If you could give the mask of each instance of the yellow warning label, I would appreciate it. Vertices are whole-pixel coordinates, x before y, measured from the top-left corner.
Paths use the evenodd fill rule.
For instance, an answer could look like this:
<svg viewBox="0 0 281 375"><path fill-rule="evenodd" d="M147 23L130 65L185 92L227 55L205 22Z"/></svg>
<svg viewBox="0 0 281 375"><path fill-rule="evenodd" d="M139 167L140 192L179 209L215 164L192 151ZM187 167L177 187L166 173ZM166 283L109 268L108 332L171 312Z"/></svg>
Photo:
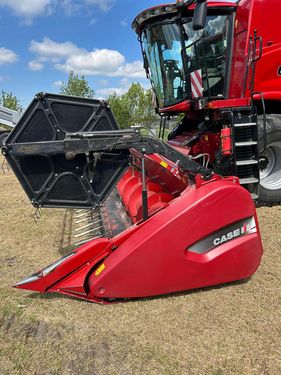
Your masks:
<svg viewBox="0 0 281 375"><path fill-rule="evenodd" d="M103 264L96 270L95 275L98 276L103 272L105 268L105 264Z"/></svg>
<svg viewBox="0 0 281 375"><path fill-rule="evenodd" d="M168 164L166 163L167 162L161 161L160 165L164 167L165 168L169 167L168 166Z"/></svg>

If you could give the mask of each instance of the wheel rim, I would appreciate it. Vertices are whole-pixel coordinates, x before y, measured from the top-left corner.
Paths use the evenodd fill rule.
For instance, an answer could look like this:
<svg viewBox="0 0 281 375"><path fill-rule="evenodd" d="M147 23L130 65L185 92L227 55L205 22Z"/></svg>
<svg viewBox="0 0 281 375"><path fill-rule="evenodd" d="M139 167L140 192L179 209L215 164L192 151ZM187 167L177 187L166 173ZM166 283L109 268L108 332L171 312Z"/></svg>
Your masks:
<svg viewBox="0 0 281 375"><path fill-rule="evenodd" d="M269 145L268 145L266 149L260 154L260 185L266 189L271 190L276 190L281 189L281 142L275 142Z"/></svg>

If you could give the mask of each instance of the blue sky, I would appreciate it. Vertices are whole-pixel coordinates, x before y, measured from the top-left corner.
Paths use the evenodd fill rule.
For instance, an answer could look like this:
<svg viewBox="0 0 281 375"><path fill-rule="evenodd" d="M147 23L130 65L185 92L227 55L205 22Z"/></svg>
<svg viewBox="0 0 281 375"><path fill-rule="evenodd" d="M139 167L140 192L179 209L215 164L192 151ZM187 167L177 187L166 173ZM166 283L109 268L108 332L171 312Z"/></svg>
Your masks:
<svg viewBox="0 0 281 375"><path fill-rule="evenodd" d="M0 90L11 91L20 99L22 105L26 107L38 91L58 92L61 82L67 80L68 72L73 69L77 74L84 74L96 93L96 97L104 97L114 90L121 94L126 91L132 82L141 82L144 87L149 87L149 83L146 79L143 72L140 48L135 34L131 28L131 22L139 12L151 6L163 3L163 0L144 0L140 1L126 0L0 0Z"/></svg>

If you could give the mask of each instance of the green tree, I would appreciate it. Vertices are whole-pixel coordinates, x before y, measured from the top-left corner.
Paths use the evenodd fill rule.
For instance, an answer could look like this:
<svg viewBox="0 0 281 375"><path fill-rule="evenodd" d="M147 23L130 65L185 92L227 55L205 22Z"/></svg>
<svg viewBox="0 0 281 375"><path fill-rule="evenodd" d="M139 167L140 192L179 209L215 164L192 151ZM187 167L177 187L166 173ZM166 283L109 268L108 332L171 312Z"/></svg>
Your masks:
<svg viewBox="0 0 281 375"><path fill-rule="evenodd" d="M83 75L79 77L79 76L75 74L71 70L68 77L68 81L62 83L62 87L60 89L60 94L64 95L73 96L77 96L87 98L93 98L95 94L93 89L90 87L88 82Z"/></svg>
<svg viewBox="0 0 281 375"><path fill-rule="evenodd" d="M17 111L22 111L22 107L19 100L16 96L14 96L12 92L9 93L2 90L0 97L0 105L7 108Z"/></svg>
<svg viewBox="0 0 281 375"><path fill-rule="evenodd" d="M118 96L114 91L114 93L108 96L107 100L115 117L118 124L120 128L126 128L130 126L130 112L124 100L124 96Z"/></svg>
<svg viewBox="0 0 281 375"><path fill-rule="evenodd" d="M153 104L153 99L152 90L146 90L138 83L133 83L129 89L128 92L121 96L119 96L115 93L108 97L108 101L119 125L122 128L124 128L136 125L149 127L160 118L155 114L155 110Z"/></svg>

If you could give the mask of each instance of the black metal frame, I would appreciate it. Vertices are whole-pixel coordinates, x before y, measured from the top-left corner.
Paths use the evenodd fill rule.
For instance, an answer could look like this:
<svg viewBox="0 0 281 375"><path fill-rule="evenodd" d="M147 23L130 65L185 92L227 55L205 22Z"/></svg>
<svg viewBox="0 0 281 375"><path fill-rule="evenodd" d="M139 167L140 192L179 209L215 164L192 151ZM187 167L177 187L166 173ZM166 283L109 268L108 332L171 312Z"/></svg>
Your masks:
<svg viewBox="0 0 281 375"><path fill-rule="evenodd" d="M106 199L114 188L131 161L130 149L132 148L142 153L144 149L146 154L157 153L178 164L181 169L187 171L192 178L199 173L205 181L212 177L212 171L208 170L157 138L142 136L138 128L126 130L118 130L113 114L106 103L99 101L92 101L87 99L66 97L48 94L44 95L39 94L35 99L7 140L6 144L2 151L27 194L32 203L36 207L83 208L91 208L101 205ZM77 127L83 131L66 133L57 118L71 118L72 113L79 123L75 121L71 124L71 128ZM104 125L107 130L97 132L95 125L99 121L92 121L92 118L106 118ZM51 103L67 103L61 107L54 122ZM49 139L45 140L47 134L41 134L45 124L49 129ZM41 122L33 119L37 111L41 111ZM84 106L88 107L89 116L85 118ZM68 114L68 106L70 102L71 110ZM90 127L95 131L84 131ZM29 139L36 140L29 143ZM84 121L80 120L84 115Z"/></svg>

